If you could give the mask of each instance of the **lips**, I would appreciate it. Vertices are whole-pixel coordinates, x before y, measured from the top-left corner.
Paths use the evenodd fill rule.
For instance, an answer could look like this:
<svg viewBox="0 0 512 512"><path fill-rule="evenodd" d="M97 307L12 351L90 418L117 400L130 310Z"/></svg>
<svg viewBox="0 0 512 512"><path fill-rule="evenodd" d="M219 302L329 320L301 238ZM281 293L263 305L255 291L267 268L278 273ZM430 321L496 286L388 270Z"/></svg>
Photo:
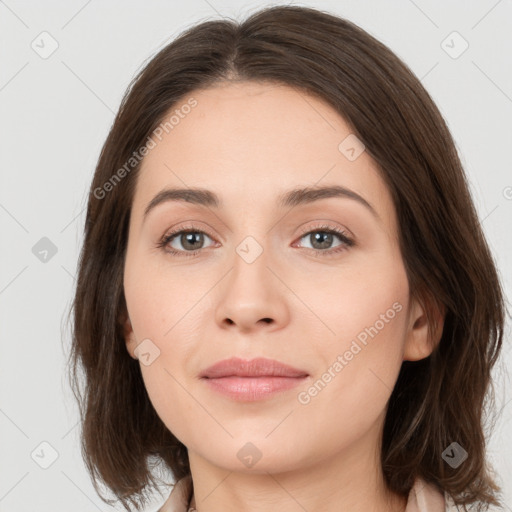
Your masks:
<svg viewBox="0 0 512 512"><path fill-rule="evenodd" d="M238 358L231 358L219 362L211 366L198 375L202 378L219 378L236 376L241 377L303 377L309 375L306 371L299 369L293 367L275 360L264 358L257 358L250 360L245 360Z"/></svg>
<svg viewBox="0 0 512 512"><path fill-rule="evenodd" d="M200 373L201 380L212 390L225 396L232 400L248 402L258 401L270 398L277 393L292 389L305 381L309 375L305 370L298 369L278 361L265 358L258 358L247 361L239 358L232 358L217 363Z"/></svg>

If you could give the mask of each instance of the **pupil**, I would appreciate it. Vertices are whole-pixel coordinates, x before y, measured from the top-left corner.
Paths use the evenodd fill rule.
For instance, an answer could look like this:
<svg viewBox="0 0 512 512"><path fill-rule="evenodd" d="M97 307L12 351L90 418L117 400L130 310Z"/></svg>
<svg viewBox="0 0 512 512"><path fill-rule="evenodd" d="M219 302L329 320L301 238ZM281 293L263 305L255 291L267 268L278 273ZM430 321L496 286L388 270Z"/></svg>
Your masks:
<svg viewBox="0 0 512 512"><path fill-rule="evenodd" d="M199 247L201 244L203 235L199 233L188 233L182 236L186 237L185 238L185 243L183 243L183 239L182 238L182 243L184 248L188 248L192 250L197 249L198 248L194 245L198 243L199 241ZM195 242L194 244L194 240L195 238Z"/></svg>
<svg viewBox="0 0 512 512"><path fill-rule="evenodd" d="M332 242L332 236L334 236L330 233L322 232L317 232L317 233L313 235L314 241L315 242L311 244L315 247L315 244L318 240L320 243L320 247L317 248L328 248L329 246Z"/></svg>

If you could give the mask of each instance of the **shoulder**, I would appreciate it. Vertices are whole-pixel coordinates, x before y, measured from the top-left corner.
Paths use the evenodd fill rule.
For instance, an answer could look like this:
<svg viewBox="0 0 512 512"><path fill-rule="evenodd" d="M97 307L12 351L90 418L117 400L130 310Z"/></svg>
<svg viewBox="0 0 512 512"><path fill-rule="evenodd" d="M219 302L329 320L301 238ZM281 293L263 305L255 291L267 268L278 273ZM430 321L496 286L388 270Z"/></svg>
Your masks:
<svg viewBox="0 0 512 512"><path fill-rule="evenodd" d="M417 478L414 483L413 487L409 493L407 505L405 512L457 512L457 509L449 496L432 484L428 483L421 478Z"/></svg>

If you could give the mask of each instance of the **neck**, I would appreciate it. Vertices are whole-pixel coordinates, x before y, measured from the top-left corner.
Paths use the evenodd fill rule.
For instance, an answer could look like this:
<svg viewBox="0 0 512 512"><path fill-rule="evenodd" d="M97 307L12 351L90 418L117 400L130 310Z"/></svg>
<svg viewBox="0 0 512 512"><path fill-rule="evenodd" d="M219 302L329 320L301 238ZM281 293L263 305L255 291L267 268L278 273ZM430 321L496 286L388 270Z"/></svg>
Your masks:
<svg viewBox="0 0 512 512"><path fill-rule="evenodd" d="M239 472L215 466L195 452L189 449L189 456L194 492L192 505L199 512L262 512L270 510L278 510L282 512L296 512L301 510L331 512L346 510L352 512L404 512L406 508L407 498L390 492L385 485L380 463L380 443L370 443L371 438L378 439L373 432L368 432L366 436L326 458L311 464L302 464L295 469L282 472L261 468L256 472Z"/></svg>

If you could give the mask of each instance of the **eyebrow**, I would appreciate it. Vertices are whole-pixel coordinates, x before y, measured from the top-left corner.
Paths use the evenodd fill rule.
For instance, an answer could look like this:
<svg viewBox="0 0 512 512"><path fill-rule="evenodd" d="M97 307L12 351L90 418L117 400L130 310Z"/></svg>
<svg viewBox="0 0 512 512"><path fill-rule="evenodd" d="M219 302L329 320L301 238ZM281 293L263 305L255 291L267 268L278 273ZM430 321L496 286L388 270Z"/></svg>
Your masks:
<svg viewBox="0 0 512 512"><path fill-rule="evenodd" d="M341 198L350 199L356 201L367 208L376 219L381 219L373 206L365 199L355 192L347 188L337 185L332 186L297 188L286 192L278 196L277 201L278 206L282 208L308 204L322 199L333 198ZM223 203L217 194L209 190L201 188L173 188L171 189L164 189L157 194L146 207L143 215L144 221L148 215L156 206L165 202L174 201L182 201L210 208L222 209Z"/></svg>

